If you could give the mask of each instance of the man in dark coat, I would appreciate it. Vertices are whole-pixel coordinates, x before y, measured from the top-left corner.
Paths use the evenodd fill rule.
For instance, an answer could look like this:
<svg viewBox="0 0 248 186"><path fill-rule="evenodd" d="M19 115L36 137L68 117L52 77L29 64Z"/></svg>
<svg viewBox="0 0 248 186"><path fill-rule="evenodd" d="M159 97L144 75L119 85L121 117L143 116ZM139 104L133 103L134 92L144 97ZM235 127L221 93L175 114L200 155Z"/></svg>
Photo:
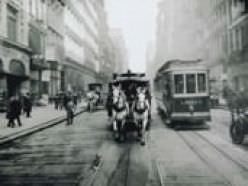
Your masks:
<svg viewBox="0 0 248 186"><path fill-rule="evenodd" d="M23 110L26 114L26 117L29 118L30 116L30 114L32 110L32 102L30 96L30 95L28 92L23 98Z"/></svg>
<svg viewBox="0 0 248 186"><path fill-rule="evenodd" d="M21 113L22 109L21 101L20 100L19 96L15 95L17 96L12 96L9 101L7 113L7 119L9 120L7 126L9 127L13 127L11 128L15 127L15 123L14 120L16 119L18 123L19 126L22 126L20 118Z"/></svg>

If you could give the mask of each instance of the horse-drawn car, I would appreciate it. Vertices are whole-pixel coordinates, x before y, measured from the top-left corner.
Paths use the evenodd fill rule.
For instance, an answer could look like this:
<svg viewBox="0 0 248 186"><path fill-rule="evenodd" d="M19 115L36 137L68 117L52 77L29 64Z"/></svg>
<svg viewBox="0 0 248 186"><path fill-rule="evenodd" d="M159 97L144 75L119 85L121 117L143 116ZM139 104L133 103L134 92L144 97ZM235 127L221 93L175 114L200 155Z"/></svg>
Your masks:
<svg viewBox="0 0 248 186"><path fill-rule="evenodd" d="M104 108L104 97L103 88L103 84L99 83L91 83L89 84L88 85L88 91L87 95L88 103L88 110L90 111L94 111L92 110L98 109L96 110Z"/></svg>
<svg viewBox="0 0 248 186"><path fill-rule="evenodd" d="M112 124L113 130L115 134L116 140L125 141L127 132L132 131L137 131L139 137L143 146L145 143L145 131L149 128L151 120L151 105L150 84L149 80L146 78L145 74L141 73L131 73L129 72L124 74L117 74L114 79L109 85L110 89L109 96L112 99L108 99L108 103L110 103L107 107L109 114L112 118Z"/></svg>

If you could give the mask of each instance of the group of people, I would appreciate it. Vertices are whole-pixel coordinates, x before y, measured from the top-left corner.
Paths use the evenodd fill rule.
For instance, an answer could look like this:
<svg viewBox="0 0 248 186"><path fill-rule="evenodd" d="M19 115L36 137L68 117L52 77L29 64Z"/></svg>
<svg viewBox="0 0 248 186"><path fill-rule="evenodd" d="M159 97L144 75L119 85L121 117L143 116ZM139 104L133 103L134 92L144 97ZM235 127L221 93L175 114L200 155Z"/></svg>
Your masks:
<svg viewBox="0 0 248 186"><path fill-rule="evenodd" d="M81 100L81 98L80 94L72 94L71 92L69 93L64 93L56 94L53 99L54 103L54 106L56 110L62 110L64 108L65 102L64 104L65 100L65 97L69 95L70 95L71 98L73 102L74 106L77 106L78 102L82 101Z"/></svg>
<svg viewBox="0 0 248 186"><path fill-rule="evenodd" d="M32 103L31 98L29 93L25 93L27 94L21 96L17 94L10 97L8 101L6 116L6 117L8 120L7 127L9 127L14 128L16 124L15 123L15 119L17 122L19 127L23 126L22 125L22 123L20 117L23 112L25 114L27 118L31 117L32 105Z"/></svg>

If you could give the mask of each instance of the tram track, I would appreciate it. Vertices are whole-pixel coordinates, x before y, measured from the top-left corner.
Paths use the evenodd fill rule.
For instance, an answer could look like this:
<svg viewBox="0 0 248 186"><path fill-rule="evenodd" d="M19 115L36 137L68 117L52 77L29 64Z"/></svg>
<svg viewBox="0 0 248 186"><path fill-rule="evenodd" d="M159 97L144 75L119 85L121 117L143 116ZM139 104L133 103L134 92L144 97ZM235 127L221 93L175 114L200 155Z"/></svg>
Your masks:
<svg viewBox="0 0 248 186"><path fill-rule="evenodd" d="M233 158L230 154L220 148L216 145L210 141L205 137L197 132L194 132L194 134L206 142L213 147L220 153L228 159L234 163L242 169L244 170L242 171L247 171L248 173L248 167L245 166L238 161Z"/></svg>
<svg viewBox="0 0 248 186"><path fill-rule="evenodd" d="M202 153L190 143L186 136L179 132L177 132L177 134L190 149L207 167L211 170L213 170L215 172L220 176L221 176L223 180L225 180L226 183L224 184L227 186L233 186L233 185L228 179L225 175L221 174L215 166L212 166L205 154ZM189 132L192 134L195 132Z"/></svg>
<svg viewBox="0 0 248 186"><path fill-rule="evenodd" d="M245 171L243 172L248 172L248 171L247 167L246 167L236 160L226 152L224 151L215 144L210 141L205 137L200 134L199 132L192 131L188 131L186 132L176 132L177 134L196 156L211 170L212 170L224 180L224 185L229 186L236 186L247 185L247 182L243 180L243 178L239 175L237 179L238 179L240 183L236 183L237 180L235 180L231 179L229 173L231 174L233 171L231 167L231 165L226 167L218 166L219 165L223 165L223 162L228 162L228 163L233 165L233 167L236 165L235 169ZM215 156L219 156L219 163L218 161L214 161ZM206 149L212 149L214 150L207 153ZM199 144L201 145L196 145Z"/></svg>

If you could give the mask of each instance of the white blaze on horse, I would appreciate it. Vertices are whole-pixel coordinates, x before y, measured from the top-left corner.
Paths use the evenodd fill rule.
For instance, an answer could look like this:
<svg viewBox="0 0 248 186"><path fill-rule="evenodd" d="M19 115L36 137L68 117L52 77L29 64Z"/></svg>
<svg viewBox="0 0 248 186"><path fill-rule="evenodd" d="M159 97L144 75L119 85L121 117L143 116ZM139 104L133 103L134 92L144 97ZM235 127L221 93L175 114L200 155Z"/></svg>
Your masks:
<svg viewBox="0 0 248 186"><path fill-rule="evenodd" d="M125 128L126 116L128 115L129 111L128 105L125 96L123 92L122 92L120 87L113 87L113 125L113 129L115 133L115 138L121 140L119 141L124 141L125 137Z"/></svg>
<svg viewBox="0 0 248 186"><path fill-rule="evenodd" d="M138 131L138 136L141 137L141 144L144 145L145 145L145 135L148 122L148 116L150 107L149 102L146 98L146 90L147 89L138 87L137 90L137 95L136 99L133 104L132 108L134 119L135 124L137 125Z"/></svg>

